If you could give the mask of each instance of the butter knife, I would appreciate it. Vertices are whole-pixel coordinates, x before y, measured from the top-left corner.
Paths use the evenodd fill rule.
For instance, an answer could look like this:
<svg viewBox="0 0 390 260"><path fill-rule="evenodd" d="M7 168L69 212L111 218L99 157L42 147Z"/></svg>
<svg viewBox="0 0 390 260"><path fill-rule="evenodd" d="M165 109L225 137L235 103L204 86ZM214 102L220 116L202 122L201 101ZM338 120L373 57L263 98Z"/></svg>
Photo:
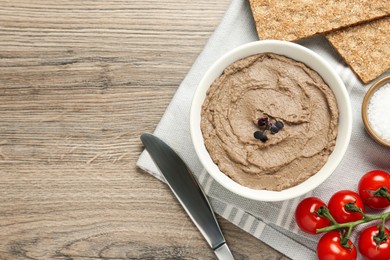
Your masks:
<svg viewBox="0 0 390 260"><path fill-rule="evenodd" d="M168 185L178 200L215 253L218 259L223 260L234 260L223 235L207 198L198 182L184 162L171 147L154 135L145 133L141 135L141 140L155 163L165 178Z"/></svg>

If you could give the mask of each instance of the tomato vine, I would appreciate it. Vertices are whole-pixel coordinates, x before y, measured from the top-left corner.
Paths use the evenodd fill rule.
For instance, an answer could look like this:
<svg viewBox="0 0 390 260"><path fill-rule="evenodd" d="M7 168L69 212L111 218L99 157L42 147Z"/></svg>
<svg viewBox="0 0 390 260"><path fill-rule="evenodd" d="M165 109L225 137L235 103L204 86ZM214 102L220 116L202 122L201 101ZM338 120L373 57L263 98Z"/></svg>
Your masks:
<svg viewBox="0 0 390 260"><path fill-rule="evenodd" d="M373 260L386 259L390 260L390 231L386 226L386 221L390 219L390 211L378 214L366 214L365 207L373 209L384 209L390 207L390 174L386 172L378 170L373 170L363 175L358 184L358 193L350 190L342 190L337 192L332 196L327 204L320 199L315 197L309 197L301 201L296 208L295 216L297 225L305 232L313 234L325 233L318 242L317 249L317 254L319 259L356 259L356 248L354 244L350 239L352 233L356 226L366 223L376 221L381 223L364 229L359 236L358 247L360 252L365 259Z"/></svg>

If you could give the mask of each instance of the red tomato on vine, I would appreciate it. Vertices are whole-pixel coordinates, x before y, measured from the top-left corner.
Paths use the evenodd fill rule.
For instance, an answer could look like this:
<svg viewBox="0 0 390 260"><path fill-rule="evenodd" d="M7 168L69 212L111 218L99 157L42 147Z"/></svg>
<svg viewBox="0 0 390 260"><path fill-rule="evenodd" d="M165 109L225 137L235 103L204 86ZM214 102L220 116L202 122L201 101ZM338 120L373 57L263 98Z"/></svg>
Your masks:
<svg viewBox="0 0 390 260"><path fill-rule="evenodd" d="M335 193L330 199L328 203L328 207L331 214L335 220L339 223L344 223L351 222L359 220L363 218L362 211L364 214L364 205L362 200L356 192L348 190L342 190ZM361 212L357 211L360 210Z"/></svg>
<svg viewBox="0 0 390 260"><path fill-rule="evenodd" d="M359 250L362 255L365 259L376 260L390 260L390 232L386 227L382 233L378 236L379 232L379 228L376 226L372 226L367 228L360 233L358 244Z"/></svg>
<svg viewBox="0 0 390 260"><path fill-rule="evenodd" d="M295 219L297 224L304 232L312 234L316 234L316 229L322 228L330 225L330 220L324 217L322 217L316 214L319 208L327 205L323 201L318 198L314 197L308 197L300 202L297 207L295 213Z"/></svg>
<svg viewBox="0 0 390 260"><path fill-rule="evenodd" d="M319 241L317 247L317 255L319 260L353 260L357 258L357 252L356 248L349 239L347 243L349 248L345 247L341 244L341 236L339 231L331 231L324 234Z"/></svg>
<svg viewBox="0 0 390 260"><path fill-rule="evenodd" d="M361 197L365 205L373 209L383 209L390 206L390 174L386 172L379 170L368 171L365 175L363 175L359 182L358 187L359 194Z"/></svg>

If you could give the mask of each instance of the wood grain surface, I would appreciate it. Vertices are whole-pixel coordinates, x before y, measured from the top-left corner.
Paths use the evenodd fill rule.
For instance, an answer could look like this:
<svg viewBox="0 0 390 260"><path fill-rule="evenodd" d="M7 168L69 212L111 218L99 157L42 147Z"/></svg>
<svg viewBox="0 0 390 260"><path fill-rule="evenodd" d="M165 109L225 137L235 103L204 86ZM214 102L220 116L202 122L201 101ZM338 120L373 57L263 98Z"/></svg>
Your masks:
<svg viewBox="0 0 390 260"><path fill-rule="evenodd" d="M230 0L142 0L71 1L27 0L0 0L0 259L216 259L213 253L166 186L134 166L143 147L139 139L140 133L153 131L181 81L217 25L229 4ZM286 257L218 216L227 240L236 259L286 259Z"/></svg>

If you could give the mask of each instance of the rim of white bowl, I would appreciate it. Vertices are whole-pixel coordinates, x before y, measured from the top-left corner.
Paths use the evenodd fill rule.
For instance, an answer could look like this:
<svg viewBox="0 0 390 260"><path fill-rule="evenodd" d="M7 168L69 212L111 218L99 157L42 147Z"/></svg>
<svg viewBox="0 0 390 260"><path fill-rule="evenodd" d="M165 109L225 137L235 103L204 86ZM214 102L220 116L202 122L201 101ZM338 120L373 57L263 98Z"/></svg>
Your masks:
<svg viewBox="0 0 390 260"><path fill-rule="evenodd" d="M192 102L190 114L190 128L192 141L197 155L206 171L221 185L232 192L246 198L259 201L280 201L294 198L305 194L317 187L327 179L334 171L342 159L348 147L351 135L352 125L352 113L349 95L344 84L338 75L328 63L319 55L313 51L305 47L295 43L276 40L263 40L244 44L228 52L216 61L205 73L196 90ZM227 66L240 59L256 54L270 52L286 56L298 61L302 62L318 73L330 87L335 94L339 110L339 125L337 138L335 147L328 160L322 168L315 174L305 181L293 187L281 191L259 190L252 189L241 185L234 181L219 170L218 166L212 160L203 142L203 136L200 128L201 110L202 105L209 87L214 80L221 75L223 71Z"/></svg>

